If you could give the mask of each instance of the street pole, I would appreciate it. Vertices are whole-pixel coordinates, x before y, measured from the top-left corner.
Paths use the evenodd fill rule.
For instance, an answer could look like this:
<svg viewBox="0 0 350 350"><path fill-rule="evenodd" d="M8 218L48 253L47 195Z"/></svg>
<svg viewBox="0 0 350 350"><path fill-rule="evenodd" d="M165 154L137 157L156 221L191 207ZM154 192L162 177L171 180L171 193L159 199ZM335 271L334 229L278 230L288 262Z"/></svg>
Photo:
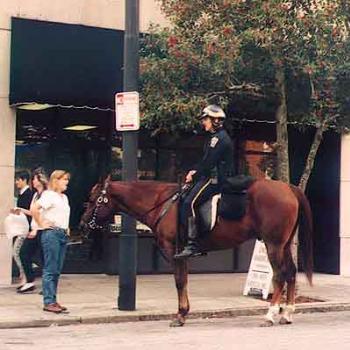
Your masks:
<svg viewBox="0 0 350 350"><path fill-rule="evenodd" d="M119 238L119 289L118 306L119 310L135 310L136 290L137 249L137 243L136 220L124 214L122 217L122 231ZM125 0L125 25L124 48L124 84L123 92L138 91L139 59L139 0ZM123 153L122 160L123 168L122 177L123 181L132 181L137 179L137 163L138 135L138 131L125 131L122 133L123 143Z"/></svg>

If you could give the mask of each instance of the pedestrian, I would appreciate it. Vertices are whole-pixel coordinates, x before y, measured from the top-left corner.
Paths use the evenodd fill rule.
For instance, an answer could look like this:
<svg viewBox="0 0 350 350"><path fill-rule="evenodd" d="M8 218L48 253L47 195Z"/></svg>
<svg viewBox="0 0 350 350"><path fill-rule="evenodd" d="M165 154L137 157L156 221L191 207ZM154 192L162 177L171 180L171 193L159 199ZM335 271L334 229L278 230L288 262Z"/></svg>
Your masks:
<svg viewBox="0 0 350 350"><path fill-rule="evenodd" d="M35 275L33 269L33 259L36 253L39 252L39 256L42 261L42 254L40 240L40 231L38 231L38 225L32 217L31 225L31 229L24 241L20 251L20 257L23 267L24 272L26 279L26 283L22 287L17 290L18 293L24 293L33 291L35 288L34 279L35 281ZM46 190L48 186L48 179L43 169L39 168L32 173L32 188L36 191L33 196L31 204L31 208L36 201L40 198L44 190ZM26 214L32 215L30 211L21 210Z"/></svg>
<svg viewBox="0 0 350 350"><path fill-rule="evenodd" d="M31 202L33 195L33 193L29 186L29 182L30 176L28 171L19 171L15 173L15 184L18 190L17 208L11 209L10 213L19 215L22 209L29 210ZM13 257L17 265L19 270L19 274L20 288L26 283L26 279L22 264L20 257L20 250L25 239L26 235L16 235L13 247ZM31 220L31 216L26 215L29 226L30 227Z"/></svg>
<svg viewBox="0 0 350 350"><path fill-rule="evenodd" d="M215 194L220 193L227 178L232 177L234 173L234 149L232 141L230 137L223 126L226 116L224 111L218 105L210 105L203 109L202 114L198 117L203 127L208 134L208 138L205 145L203 157L199 164L187 173L185 182L192 185L187 193L182 203L180 210L180 217L182 224L187 232L188 241L182 252L174 256L178 259L198 256L202 255L198 242L199 234L196 221L196 209Z"/></svg>
<svg viewBox="0 0 350 350"><path fill-rule="evenodd" d="M68 310L57 302L57 290L59 279L63 266L68 238L70 208L67 196L62 192L66 191L70 178L70 174L63 170L54 170L50 177L48 190L44 191L39 199L32 206L31 211L41 233L41 245L43 252L43 257L44 261L42 282L43 294L43 310L49 312L58 313L65 312Z"/></svg>

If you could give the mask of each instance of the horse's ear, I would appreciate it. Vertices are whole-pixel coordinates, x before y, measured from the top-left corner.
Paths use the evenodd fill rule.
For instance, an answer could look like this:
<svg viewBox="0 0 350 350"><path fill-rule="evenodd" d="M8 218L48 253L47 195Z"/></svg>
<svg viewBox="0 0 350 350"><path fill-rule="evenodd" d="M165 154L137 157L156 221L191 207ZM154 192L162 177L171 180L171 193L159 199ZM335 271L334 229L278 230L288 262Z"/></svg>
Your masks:
<svg viewBox="0 0 350 350"><path fill-rule="evenodd" d="M105 176L101 175L102 176L99 176L97 184L98 184L102 185L104 182Z"/></svg>
<svg viewBox="0 0 350 350"><path fill-rule="evenodd" d="M111 177L111 175L109 175L105 178L103 186L103 190L106 191L110 181Z"/></svg>
<svg viewBox="0 0 350 350"><path fill-rule="evenodd" d="M98 180L98 183L102 185L107 181L107 182L110 181L111 177L111 175L109 174L107 175L101 175Z"/></svg>

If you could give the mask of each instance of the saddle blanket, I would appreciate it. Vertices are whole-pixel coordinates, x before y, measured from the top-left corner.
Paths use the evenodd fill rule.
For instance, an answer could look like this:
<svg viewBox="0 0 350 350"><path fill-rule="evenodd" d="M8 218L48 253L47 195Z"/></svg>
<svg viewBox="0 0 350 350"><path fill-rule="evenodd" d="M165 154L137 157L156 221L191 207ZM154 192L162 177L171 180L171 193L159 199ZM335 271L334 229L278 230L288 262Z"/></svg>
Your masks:
<svg viewBox="0 0 350 350"><path fill-rule="evenodd" d="M214 227L219 216L227 220L239 220L246 214L247 194L245 191L240 193L230 194L229 196L226 194L219 194L215 195L209 200L200 206L198 210L197 218L197 222L198 228L200 232L207 233L211 231Z"/></svg>

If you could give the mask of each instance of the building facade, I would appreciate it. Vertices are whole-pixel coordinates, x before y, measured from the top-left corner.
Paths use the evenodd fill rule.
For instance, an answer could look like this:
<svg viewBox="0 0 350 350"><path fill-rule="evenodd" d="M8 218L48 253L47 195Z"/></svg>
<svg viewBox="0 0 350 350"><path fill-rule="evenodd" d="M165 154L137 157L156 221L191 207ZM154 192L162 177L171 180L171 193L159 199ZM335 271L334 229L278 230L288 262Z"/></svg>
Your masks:
<svg viewBox="0 0 350 350"><path fill-rule="evenodd" d="M124 0L53 0L49 1L37 0L0 0L0 7L0 126L0 195L2 199L0 205L0 284L9 284L11 280L12 263L11 254L11 243L4 234L3 221L13 204L14 198L15 145L16 141L16 121L17 109L10 106L9 99L10 94L11 64L11 51L14 45L12 29L13 18L52 22L116 30L124 30ZM140 30L145 32L151 23L166 25L166 21L162 15L157 2L152 0L140 0ZM22 86L26 86L25 81Z"/></svg>
<svg viewBox="0 0 350 350"><path fill-rule="evenodd" d="M69 194L72 199L72 226L76 225L81 213L84 196L98 176L112 164L112 168L120 171L121 148L120 135L113 134L113 94L122 90L124 0L0 0L0 197L0 284L10 284L12 275L11 243L4 234L3 221L14 203L14 176L15 168L31 169L37 165L44 165L50 170L57 168L66 168L73 173ZM320 153L322 166L312 181L308 194L320 220L316 220L316 229L322 231L322 237L315 235L317 270L350 276L350 220L347 211L350 194L350 136L339 137L330 135L326 137L326 142ZM180 144L161 138L150 138L146 133L140 136L139 173L140 179L177 180L177 171L188 167L200 149L200 143L189 137ZM246 271L254 242L249 242L241 248L215 253L209 257L192 262L192 271ZM139 273L167 272L171 269L153 248L151 238L145 234L139 239ZM245 165L254 176L263 176L259 165L266 154L263 139L254 144L243 140L254 140L254 135L241 135L246 164L238 167L242 170ZM169 24L161 13L157 0L140 0L140 30L145 33L151 23L163 25ZM100 247L105 244L106 266L109 273L117 273L116 256L118 241L111 235L103 238L108 243L103 243L100 237L95 240L95 245ZM77 254L72 251L67 254L71 262L68 272L80 272L78 254L87 254L83 250ZM75 133L68 129L80 124L94 126L91 132ZM23 105L32 103L49 104L50 108L39 110L28 109ZM298 157L307 147L307 142L300 149L294 148L295 168L301 167ZM322 214L325 210L331 219ZM322 167L328 170L322 175ZM296 133L295 140L301 136Z"/></svg>

